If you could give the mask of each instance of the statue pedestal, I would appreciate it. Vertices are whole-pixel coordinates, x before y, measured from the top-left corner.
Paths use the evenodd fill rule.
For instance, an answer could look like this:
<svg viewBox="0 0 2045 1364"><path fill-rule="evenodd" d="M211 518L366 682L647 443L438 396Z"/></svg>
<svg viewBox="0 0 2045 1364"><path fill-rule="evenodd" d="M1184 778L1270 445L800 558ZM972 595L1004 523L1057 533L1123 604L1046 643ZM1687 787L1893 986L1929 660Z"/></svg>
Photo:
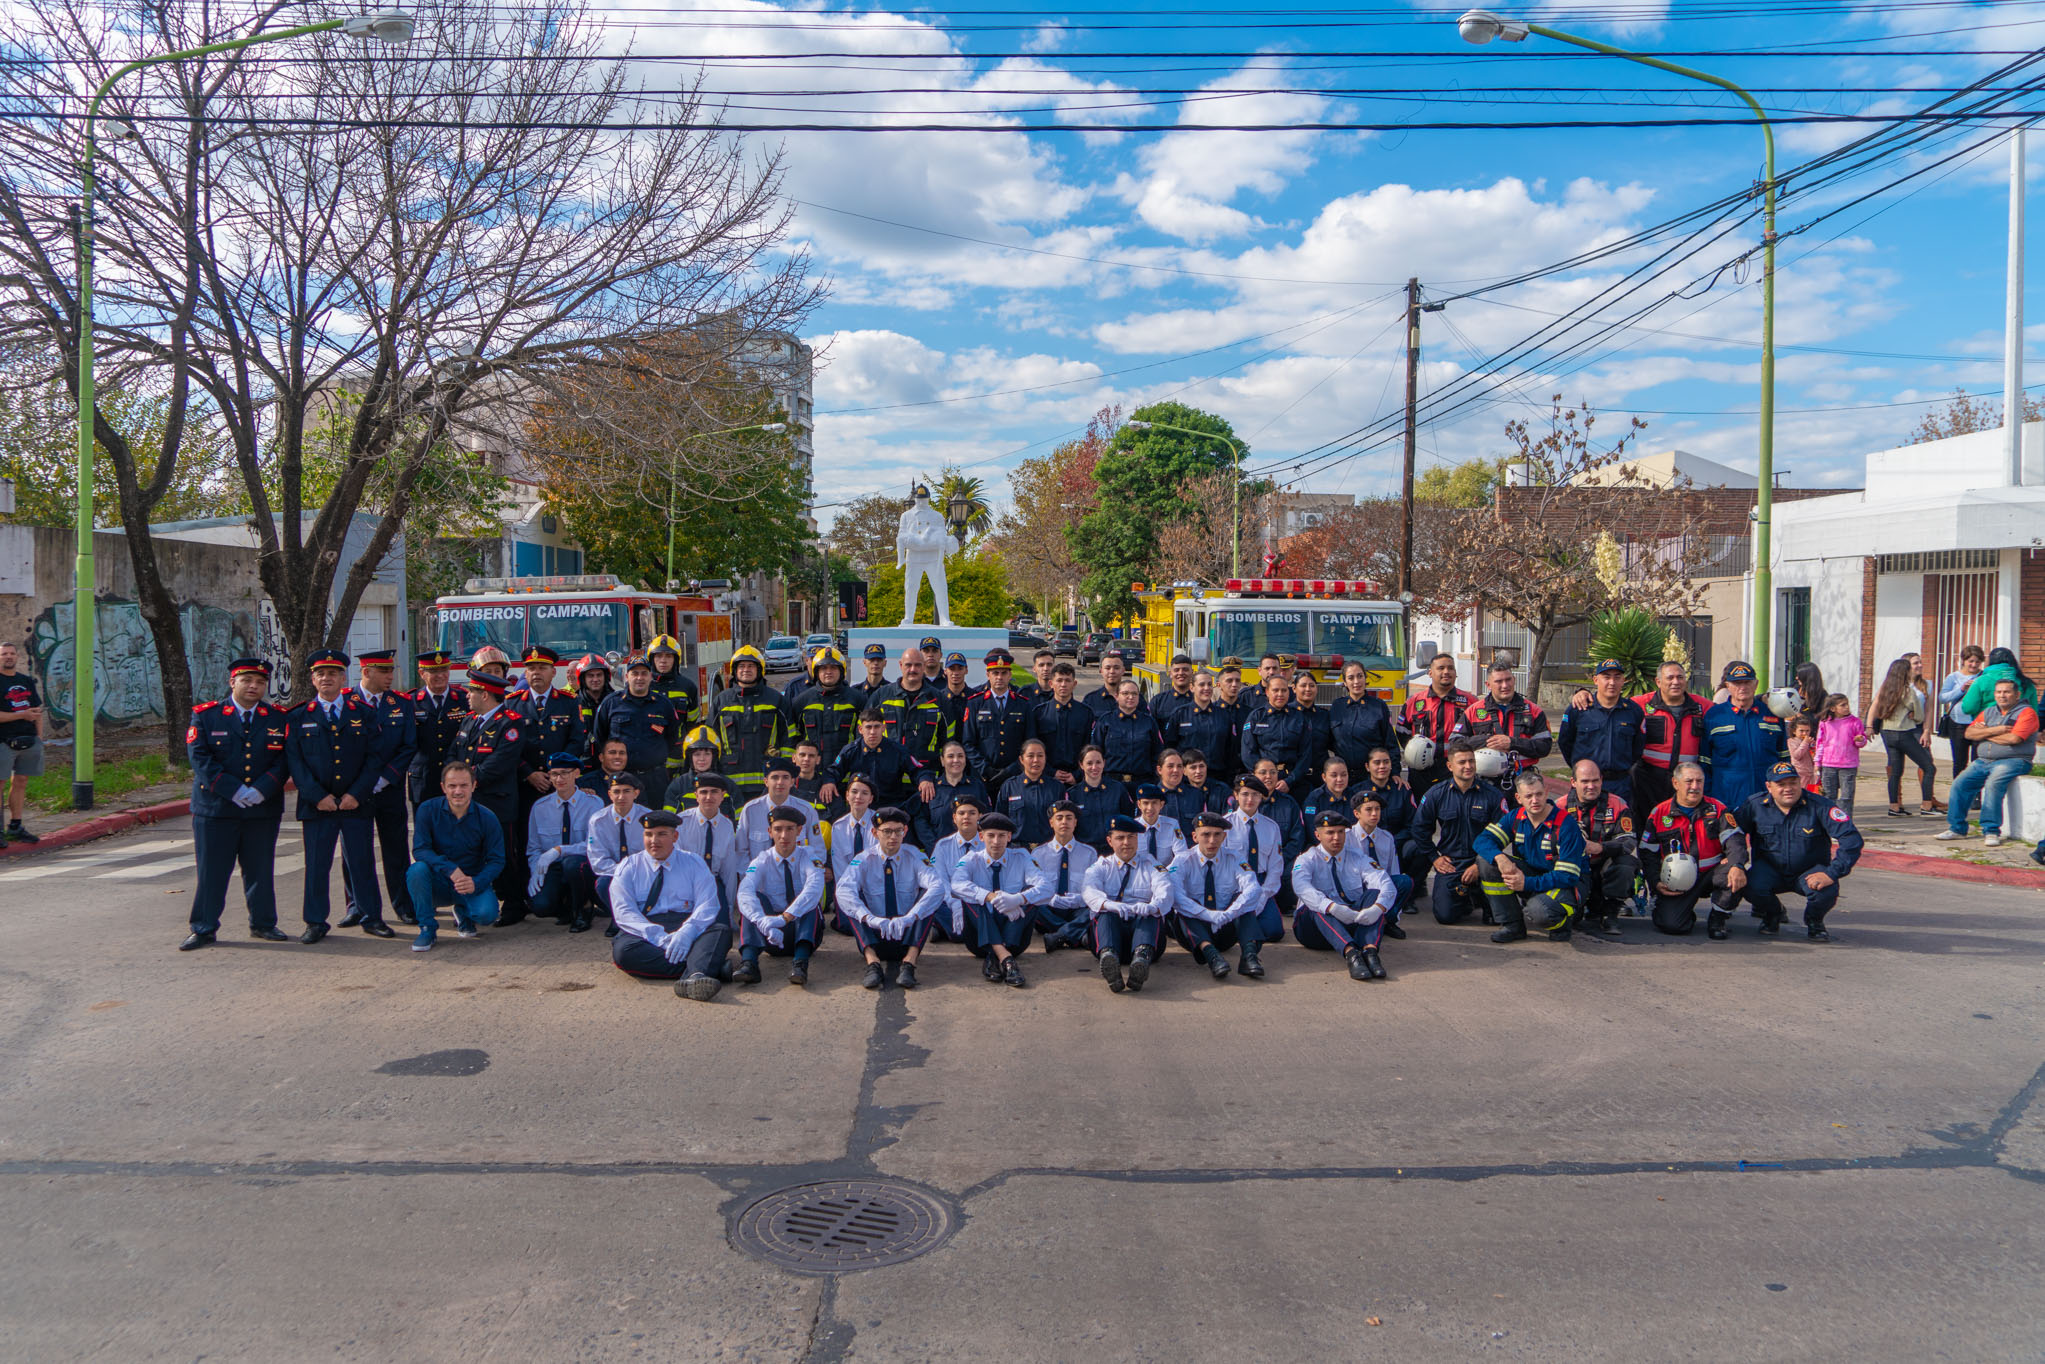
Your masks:
<svg viewBox="0 0 2045 1364"><path fill-rule="evenodd" d="M864 651L867 644L879 642L888 648L887 679L900 680L899 657L905 649L915 647L924 637L935 636L943 641L941 656L955 650L966 654L968 685L976 689L985 685L984 655L992 648L1008 648L1009 631L1003 627L941 627L923 624L908 626L851 628L847 632L848 677L856 682L865 679ZM1019 657L1015 659L1016 677L1029 674L1030 658ZM944 682L941 670L928 680L942 690Z"/></svg>

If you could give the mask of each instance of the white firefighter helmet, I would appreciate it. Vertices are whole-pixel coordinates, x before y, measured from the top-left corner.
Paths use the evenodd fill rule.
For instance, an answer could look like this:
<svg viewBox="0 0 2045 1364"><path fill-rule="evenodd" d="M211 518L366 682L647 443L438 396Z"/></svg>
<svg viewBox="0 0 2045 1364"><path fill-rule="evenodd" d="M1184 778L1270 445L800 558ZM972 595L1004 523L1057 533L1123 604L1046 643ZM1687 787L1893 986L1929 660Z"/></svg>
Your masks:
<svg viewBox="0 0 2045 1364"><path fill-rule="evenodd" d="M1697 884L1699 873L1698 863L1689 853L1678 850L1669 853L1662 858L1659 882L1662 887L1679 893L1688 891Z"/></svg>
<svg viewBox="0 0 2045 1364"><path fill-rule="evenodd" d="M1505 775L1509 766L1508 758L1504 751L1484 747L1477 750L1475 754L1476 772L1479 777L1489 780L1495 780Z"/></svg>
<svg viewBox="0 0 2045 1364"><path fill-rule="evenodd" d="M1403 749L1403 758L1407 768L1413 770L1425 770L1433 766L1437 750L1434 740L1425 736L1417 735L1408 740Z"/></svg>
<svg viewBox="0 0 2045 1364"><path fill-rule="evenodd" d="M1767 709L1779 718L1787 719L1799 712L1802 701L1800 693L1792 687L1784 687L1769 691L1763 699Z"/></svg>

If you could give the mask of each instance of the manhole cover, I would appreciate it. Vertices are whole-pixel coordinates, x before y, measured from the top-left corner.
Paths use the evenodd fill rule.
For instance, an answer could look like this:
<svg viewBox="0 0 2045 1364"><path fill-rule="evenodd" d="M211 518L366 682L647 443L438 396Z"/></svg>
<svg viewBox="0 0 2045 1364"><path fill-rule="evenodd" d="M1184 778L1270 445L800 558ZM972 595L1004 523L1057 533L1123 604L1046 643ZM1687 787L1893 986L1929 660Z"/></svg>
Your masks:
<svg viewBox="0 0 2045 1364"><path fill-rule="evenodd" d="M767 1194L740 1212L731 1233L732 1244L749 1254L792 1271L818 1274L860 1270L896 1264L914 1258L944 1243L956 1228L952 1207L937 1197L916 1187L875 1180L847 1180L800 1185Z"/></svg>

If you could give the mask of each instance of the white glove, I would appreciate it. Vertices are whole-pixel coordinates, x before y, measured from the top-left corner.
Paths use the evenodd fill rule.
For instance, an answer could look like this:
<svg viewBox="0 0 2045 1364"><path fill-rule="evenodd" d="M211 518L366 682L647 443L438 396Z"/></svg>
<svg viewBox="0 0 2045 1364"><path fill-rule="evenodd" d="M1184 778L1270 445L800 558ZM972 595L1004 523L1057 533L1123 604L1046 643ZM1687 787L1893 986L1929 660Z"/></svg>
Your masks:
<svg viewBox="0 0 2045 1364"><path fill-rule="evenodd" d="M782 920L769 920L763 931L764 936L770 946L778 949L783 946L784 930L786 926Z"/></svg>
<svg viewBox="0 0 2045 1364"><path fill-rule="evenodd" d="M546 871L561 857L561 851L558 847L546 851L531 864L527 895L537 895L544 880Z"/></svg>
<svg viewBox="0 0 2045 1364"><path fill-rule="evenodd" d="M885 935L892 940L905 940L907 932L912 921L906 916L883 920Z"/></svg>
<svg viewBox="0 0 2045 1364"><path fill-rule="evenodd" d="M379 777L373 786L372 790L372 794L379 794L391 784L387 777Z"/></svg>
<svg viewBox="0 0 2045 1364"><path fill-rule="evenodd" d="M237 805L245 808L260 804L263 798L260 792L252 786L245 784L240 787L232 798L233 802Z"/></svg>
<svg viewBox="0 0 2045 1364"><path fill-rule="evenodd" d="M688 948L691 944L678 932L668 932L660 946L666 960L671 964L680 964L686 957Z"/></svg>
<svg viewBox="0 0 2045 1364"><path fill-rule="evenodd" d="M1024 915L1026 904L1024 897L1017 893L1004 893L1000 898L1002 902L997 908L1011 921L1019 920Z"/></svg>

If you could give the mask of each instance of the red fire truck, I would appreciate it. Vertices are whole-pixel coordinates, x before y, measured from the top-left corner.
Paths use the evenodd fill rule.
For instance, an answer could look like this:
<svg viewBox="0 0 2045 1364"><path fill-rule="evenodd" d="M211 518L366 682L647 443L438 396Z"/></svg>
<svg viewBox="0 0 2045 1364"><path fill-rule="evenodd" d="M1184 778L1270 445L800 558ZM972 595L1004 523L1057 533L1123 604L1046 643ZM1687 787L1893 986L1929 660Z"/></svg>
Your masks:
<svg viewBox="0 0 2045 1364"><path fill-rule="evenodd" d="M452 656L457 683L465 674L465 665L478 649L494 644L516 664L529 644L542 644L557 651L564 669L588 653L612 664L615 685L623 685L615 670L627 655L645 652L656 635L670 635L680 643L683 666L694 670L701 695L709 698L721 681L734 647L733 598L725 581L693 582L685 593L656 592L630 585L610 575L469 578L463 592L436 598L434 616L437 644ZM565 672L557 685L568 686Z"/></svg>

